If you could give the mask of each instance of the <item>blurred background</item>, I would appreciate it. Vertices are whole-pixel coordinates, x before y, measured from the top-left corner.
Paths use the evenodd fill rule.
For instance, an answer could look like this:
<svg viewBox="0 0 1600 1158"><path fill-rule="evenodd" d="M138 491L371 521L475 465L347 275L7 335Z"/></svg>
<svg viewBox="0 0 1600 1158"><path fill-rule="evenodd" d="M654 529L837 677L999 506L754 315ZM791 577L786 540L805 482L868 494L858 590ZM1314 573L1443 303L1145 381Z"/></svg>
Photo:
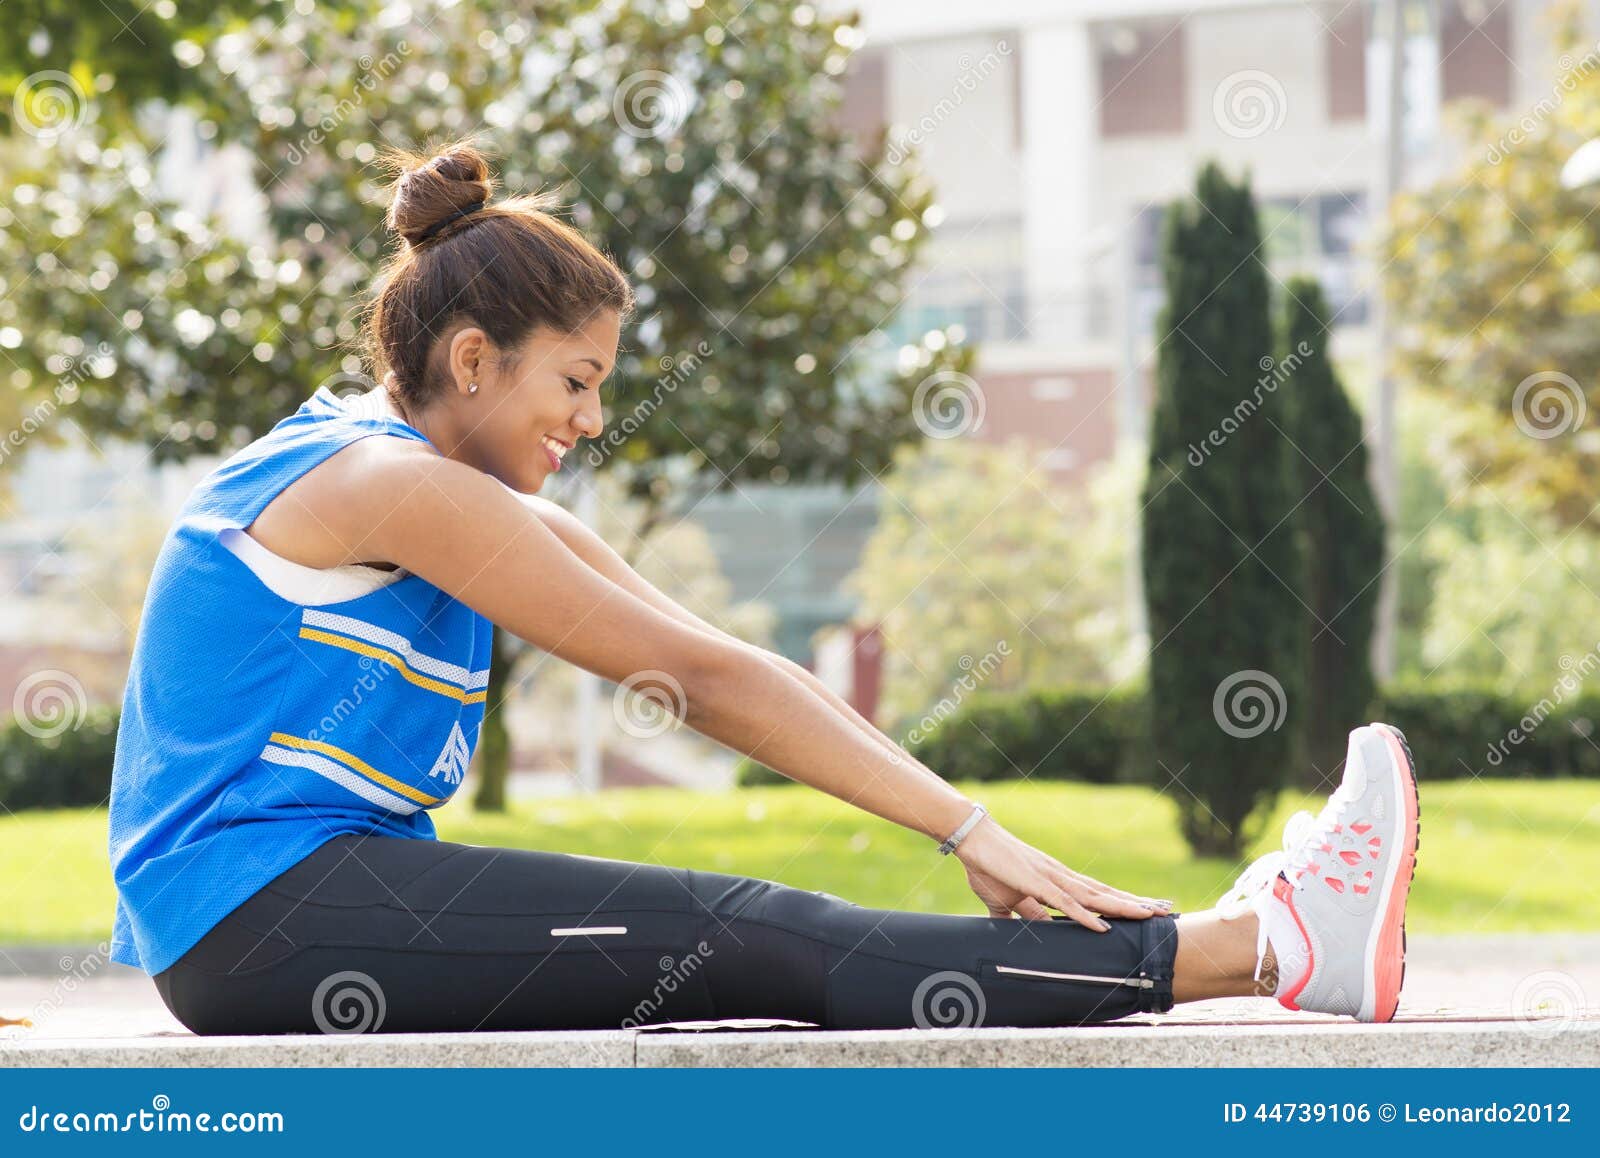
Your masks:
<svg viewBox="0 0 1600 1158"><path fill-rule="evenodd" d="M1025 837L1107 881L1202 906L1339 779L1347 729L1379 716L1399 723L1418 752L1427 826L1412 927L1455 932L1595 928L1600 853L1600 526L1594 515L1600 471L1600 167L1582 147L1600 133L1600 4L1560 0L859 0L851 4L718 0L552 0L531 13L488 1L10 0L0 70L0 715L0 943L101 937L112 916L104 815L118 707L151 562L190 486L312 394L372 387L353 339L384 246L382 151L474 135L493 152L505 190L558 190L567 216L613 254L639 291L600 439L575 453L544 493L595 525L646 577L709 621L798 661L941 775L965 782ZM920 842L679 727L669 705L598 680L502 634L471 782L437 820L446 839L549 847L773 877L872 904L971 912L975 902Z"/></svg>

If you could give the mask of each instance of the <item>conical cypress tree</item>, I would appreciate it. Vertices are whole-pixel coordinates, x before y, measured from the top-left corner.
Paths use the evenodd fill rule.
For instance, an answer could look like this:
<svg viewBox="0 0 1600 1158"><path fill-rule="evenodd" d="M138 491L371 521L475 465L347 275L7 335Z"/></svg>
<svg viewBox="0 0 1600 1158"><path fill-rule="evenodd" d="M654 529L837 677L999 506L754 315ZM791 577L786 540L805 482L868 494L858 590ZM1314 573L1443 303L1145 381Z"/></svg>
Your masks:
<svg viewBox="0 0 1600 1158"><path fill-rule="evenodd" d="M1295 512L1297 478L1285 432L1293 428L1277 367L1267 274L1262 262L1260 226L1247 180L1236 185L1212 164L1199 173L1195 199L1175 205L1166 217L1162 259L1167 298L1158 326L1156 389L1143 524L1143 567L1152 647L1149 682L1155 776L1178 805L1183 833L1197 853L1237 857L1254 835L1245 829L1258 806L1276 797L1296 756L1307 637L1303 553Z"/></svg>
<svg viewBox="0 0 1600 1158"><path fill-rule="evenodd" d="M1298 514L1306 535L1310 645L1305 703L1306 789L1326 790L1339 780L1349 730L1366 721L1376 693L1370 651L1384 550L1385 528L1382 513L1370 484L1362 424L1327 356L1328 309L1319 284L1313 278L1296 278L1286 286L1283 366L1293 368L1286 390L1292 392L1302 505Z"/></svg>

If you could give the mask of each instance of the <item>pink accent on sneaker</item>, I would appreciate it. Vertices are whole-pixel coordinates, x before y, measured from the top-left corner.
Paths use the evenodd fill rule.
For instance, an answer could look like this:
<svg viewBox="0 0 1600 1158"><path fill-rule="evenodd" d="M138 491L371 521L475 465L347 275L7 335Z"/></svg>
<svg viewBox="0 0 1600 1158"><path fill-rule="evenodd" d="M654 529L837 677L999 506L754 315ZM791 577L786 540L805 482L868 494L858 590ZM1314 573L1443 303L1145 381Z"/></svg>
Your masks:
<svg viewBox="0 0 1600 1158"><path fill-rule="evenodd" d="M1284 905L1304 942L1306 949L1306 965L1299 979L1291 979L1280 975L1278 987L1275 995L1280 1004L1293 1011L1299 1011L1300 1007L1295 1000L1304 989L1313 975L1316 963L1309 936L1300 915L1294 905L1294 886L1286 878L1279 876L1273 883L1273 893L1278 902Z"/></svg>
<svg viewBox="0 0 1600 1158"><path fill-rule="evenodd" d="M1342 879L1335 877L1323 878L1326 884L1337 892L1342 894L1345 889L1345 884Z"/></svg>
<svg viewBox="0 0 1600 1158"><path fill-rule="evenodd" d="M1374 1020L1381 1023L1391 1021L1397 1008L1403 974L1404 948L1403 924L1407 899L1415 868L1418 805L1414 773L1410 771L1411 764L1393 728L1380 726L1397 766L1409 772L1403 777L1407 790L1400 794L1405 818L1400 827L1403 841L1398 869L1387 900L1375 961L1375 993Z"/></svg>
<svg viewBox="0 0 1600 1158"><path fill-rule="evenodd" d="M1361 859L1361 854L1350 850L1340 851L1340 857L1346 864L1351 865L1357 864Z"/></svg>
<svg viewBox="0 0 1600 1158"><path fill-rule="evenodd" d="M1359 822L1351 824L1351 831L1358 835L1364 834L1372 828L1371 824L1363 822ZM1372 842L1376 843L1378 838L1374 837Z"/></svg>

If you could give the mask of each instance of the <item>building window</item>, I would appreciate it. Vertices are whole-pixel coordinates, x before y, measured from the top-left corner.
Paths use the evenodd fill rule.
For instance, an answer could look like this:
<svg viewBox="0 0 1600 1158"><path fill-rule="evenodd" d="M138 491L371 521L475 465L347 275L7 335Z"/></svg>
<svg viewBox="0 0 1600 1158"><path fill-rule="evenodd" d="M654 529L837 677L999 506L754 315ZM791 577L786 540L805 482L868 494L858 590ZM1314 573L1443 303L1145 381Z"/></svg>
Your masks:
<svg viewBox="0 0 1600 1158"><path fill-rule="evenodd" d="M1301 274L1317 277L1325 292L1334 327L1365 324L1368 319L1369 304L1362 282L1363 265L1356 245L1367 222L1366 197L1362 191L1319 193L1307 197L1277 196L1257 198L1265 259L1273 278L1280 282ZM1132 321L1137 339L1149 340L1155 336L1155 324L1164 296L1159 254L1164 206L1150 206L1141 211L1134 223L1134 283L1131 290Z"/></svg>
<svg viewBox="0 0 1600 1158"><path fill-rule="evenodd" d="M1100 130L1103 137L1180 133L1186 129L1185 88L1185 28L1181 20L1156 22L1112 22L1095 26L1098 65Z"/></svg>
<svg viewBox="0 0 1600 1158"><path fill-rule="evenodd" d="M1446 102L1466 98L1482 99L1499 108L1510 105L1512 76L1510 17L1511 5L1503 0L1442 0L1440 5L1439 48L1441 64L1441 99Z"/></svg>
<svg viewBox="0 0 1600 1158"><path fill-rule="evenodd" d="M1326 95L1329 121L1364 120L1366 113L1366 65L1368 30L1368 11L1366 3L1344 3L1326 7L1320 15L1324 28Z"/></svg>
<svg viewBox="0 0 1600 1158"><path fill-rule="evenodd" d="M858 149L864 154L870 154L887 124L887 61L883 52L866 48L851 57L850 66L844 79L843 94L838 115L841 126L856 139Z"/></svg>

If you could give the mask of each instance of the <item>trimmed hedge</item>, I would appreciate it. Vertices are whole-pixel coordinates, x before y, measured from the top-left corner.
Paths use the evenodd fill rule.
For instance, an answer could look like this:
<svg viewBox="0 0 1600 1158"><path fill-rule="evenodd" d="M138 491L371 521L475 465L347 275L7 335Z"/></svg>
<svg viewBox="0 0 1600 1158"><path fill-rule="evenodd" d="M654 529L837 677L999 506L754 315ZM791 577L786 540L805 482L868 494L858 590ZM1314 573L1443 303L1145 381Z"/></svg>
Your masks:
<svg viewBox="0 0 1600 1158"><path fill-rule="evenodd" d="M1028 778L1105 783L1166 784L1150 753L1148 720L1142 688L1112 690L1058 689L1021 695L985 691L974 696L928 736L906 746L915 757L946 779L983 781ZM1390 721L1404 732L1417 759L1421 778L1428 781L1482 777L1515 779L1600 778L1600 690L1582 692L1572 676L1570 692L1556 688L1541 699L1474 688L1400 684L1382 690L1367 719ZM786 779L763 765L745 759L738 768L739 784L786 783Z"/></svg>
<svg viewBox="0 0 1600 1158"><path fill-rule="evenodd" d="M1481 689L1459 688L1443 693L1415 685L1404 685L1382 690L1373 718L1392 722L1404 732L1418 762L1419 778L1427 780L1465 779L1474 777L1532 779L1567 777L1600 778L1600 737L1600 691L1571 693L1553 689L1542 697L1512 696Z"/></svg>
<svg viewBox="0 0 1600 1158"><path fill-rule="evenodd" d="M27 733L13 717L0 730L0 805L11 812L38 809L93 806L103 805L109 796L119 712L112 708L99 708L88 711L77 727L45 739Z"/></svg>

